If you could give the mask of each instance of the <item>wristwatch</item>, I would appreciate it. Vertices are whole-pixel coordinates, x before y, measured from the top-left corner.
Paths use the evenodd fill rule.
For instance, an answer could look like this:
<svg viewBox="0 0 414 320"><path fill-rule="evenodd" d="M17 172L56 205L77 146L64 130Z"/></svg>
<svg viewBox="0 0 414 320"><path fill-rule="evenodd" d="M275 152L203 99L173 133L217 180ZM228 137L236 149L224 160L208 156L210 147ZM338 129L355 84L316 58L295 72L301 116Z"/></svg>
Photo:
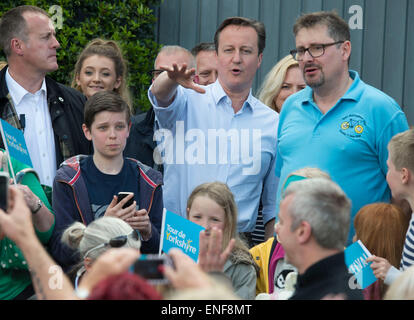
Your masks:
<svg viewBox="0 0 414 320"><path fill-rule="evenodd" d="M43 202L39 199L37 203L37 207L33 210L32 209L32 214L36 214L42 207L43 206Z"/></svg>

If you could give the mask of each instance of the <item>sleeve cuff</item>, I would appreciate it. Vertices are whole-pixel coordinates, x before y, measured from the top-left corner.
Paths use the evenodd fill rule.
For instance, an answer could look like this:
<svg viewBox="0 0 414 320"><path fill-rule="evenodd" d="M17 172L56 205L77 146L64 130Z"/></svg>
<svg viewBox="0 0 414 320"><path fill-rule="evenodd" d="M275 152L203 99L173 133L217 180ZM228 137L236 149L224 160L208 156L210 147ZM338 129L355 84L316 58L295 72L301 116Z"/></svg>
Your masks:
<svg viewBox="0 0 414 320"><path fill-rule="evenodd" d="M384 282L386 285L391 285L401 273L401 271L397 269L393 266L391 266L391 267L388 271L386 276Z"/></svg>

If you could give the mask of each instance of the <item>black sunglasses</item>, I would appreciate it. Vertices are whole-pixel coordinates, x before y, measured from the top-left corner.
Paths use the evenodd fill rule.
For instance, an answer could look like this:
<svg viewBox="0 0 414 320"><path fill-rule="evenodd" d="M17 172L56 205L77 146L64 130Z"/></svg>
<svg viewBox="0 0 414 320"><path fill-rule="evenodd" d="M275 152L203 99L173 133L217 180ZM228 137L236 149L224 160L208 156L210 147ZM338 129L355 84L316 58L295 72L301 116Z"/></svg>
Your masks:
<svg viewBox="0 0 414 320"><path fill-rule="evenodd" d="M136 241L141 240L141 236L138 230L134 230L128 235L123 235L111 238L108 242L100 244L90 249L85 253L83 258L85 259L92 251L109 246L112 248L118 248L124 246L127 242L128 238L131 238Z"/></svg>

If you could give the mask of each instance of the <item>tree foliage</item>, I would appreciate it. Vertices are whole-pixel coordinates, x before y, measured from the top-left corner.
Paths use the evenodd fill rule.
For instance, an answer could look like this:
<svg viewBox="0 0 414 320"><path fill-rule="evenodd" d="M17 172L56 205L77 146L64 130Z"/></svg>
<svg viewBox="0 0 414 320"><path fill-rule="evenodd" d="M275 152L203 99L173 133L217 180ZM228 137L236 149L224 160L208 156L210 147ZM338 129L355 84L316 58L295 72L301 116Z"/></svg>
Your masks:
<svg viewBox="0 0 414 320"><path fill-rule="evenodd" d="M95 38L100 38L116 40L119 44L128 63L129 78L128 82L133 100L134 109L143 111L149 109L149 102L147 96L147 90L151 82L151 76L149 72L153 67L153 62L160 47L154 40L154 28L156 20L152 7L160 4L160 0L128 0L94 1L72 0L44 0L36 1L2 0L0 4L0 15L12 8L24 4L35 5L49 12L56 29L57 37L61 47L58 51L58 57L59 69L50 75L57 81L65 84L70 85L77 57L89 41ZM0 59L5 60L4 56L0 51Z"/></svg>

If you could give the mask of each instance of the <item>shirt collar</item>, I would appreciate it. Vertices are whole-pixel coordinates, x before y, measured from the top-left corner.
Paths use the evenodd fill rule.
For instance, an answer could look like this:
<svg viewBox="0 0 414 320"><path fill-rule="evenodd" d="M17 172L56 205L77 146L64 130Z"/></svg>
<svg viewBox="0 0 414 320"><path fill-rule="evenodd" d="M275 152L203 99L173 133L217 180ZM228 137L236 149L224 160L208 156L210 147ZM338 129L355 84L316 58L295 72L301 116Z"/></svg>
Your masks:
<svg viewBox="0 0 414 320"><path fill-rule="evenodd" d="M214 101L217 106L220 102L220 101L226 97L230 100L221 85L218 79L211 85L212 87L212 93L214 100ZM252 112L253 112L255 106L258 100L254 98L252 94L252 90L250 88L249 94L244 104L242 109L247 108Z"/></svg>
<svg viewBox="0 0 414 320"><path fill-rule="evenodd" d="M353 82L351 86L347 91L342 97L341 99L352 100L358 101L363 91L363 88L359 84L363 83L359 76L357 72L352 70L349 70L349 74ZM313 94L313 89L308 86L304 89L304 98L302 102L303 103L314 103Z"/></svg>
<svg viewBox="0 0 414 320"><path fill-rule="evenodd" d="M331 276L338 275L340 271L346 270L345 259L344 252L343 251L325 258L317 262L311 266L302 274L298 275L297 284L298 287L303 287L319 281L323 278L328 278Z"/></svg>
<svg viewBox="0 0 414 320"><path fill-rule="evenodd" d="M21 101L26 94L30 93L25 89L17 82L12 78L10 74L8 69L7 68L6 75L6 83L10 94L15 105L17 106ZM45 96L47 92L45 79L44 78L41 87L36 93L40 92L44 92Z"/></svg>

